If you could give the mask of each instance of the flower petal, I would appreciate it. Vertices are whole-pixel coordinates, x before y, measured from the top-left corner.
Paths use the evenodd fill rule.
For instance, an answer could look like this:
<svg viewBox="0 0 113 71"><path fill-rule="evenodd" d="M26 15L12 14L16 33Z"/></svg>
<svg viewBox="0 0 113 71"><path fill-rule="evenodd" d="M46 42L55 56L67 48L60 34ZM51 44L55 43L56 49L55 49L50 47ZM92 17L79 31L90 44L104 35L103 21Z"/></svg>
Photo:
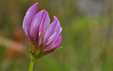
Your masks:
<svg viewBox="0 0 113 71"><path fill-rule="evenodd" d="M38 3L36 3L30 7L27 11L23 21L23 28L25 33L29 40L31 39L29 39L30 37L29 38L30 34L29 36L30 29L29 31L31 23L33 19L37 12L38 8Z"/></svg>
<svg viewBox="0 0 113 71"><path fill-rule="evenodd" d="M40 29L40 36L42 33L43 35L45 31L49 25L50 21L50 19L49 15L47 11L45 11L43 17L41 21L39 31Z"/></svg>
<svg viewBox="0 0 113 71"><path fill-rule="evenodd" d="M62 35L60 34L57 39L55 43L51 48L49 52L49 53L55 50L60 44L62 40Z"/></svg>
<svg viewBox="0 0 113 71"><path fill-rule="evenodd" d="M47 30L44 36L43 44L44 46L47 42L47 41L49 38L53 33L56 25L57 25L57 21L53 21L49 26L47 29Z"/></svg>
<svg viewBox="0 0 113 71"><path fill-rule="evenodd" d="M52 34L49 38L46 44L44 45L47 45L53 41L56 35L56 32Z"/></svg>
<svg viewBox="0 0 113 71"><path fill-rule="evenodd" d="M54 40L45 48L48 48L52 46L54 44L62 30L61 25L60 27L60 23L56 17L53 17L56 19L53 19L57 21L57 25L56 25L53 33L57 32L56 33Z"/></svg>
<svg viewBox="0 0 113 71"><path fill-rule="evenodd" d="M53 21L58 20L56 16L53 16Z"/></svg>
<svg viewBox="0 0 113 71"><path fill-rule="evenodd" d="M43 11L38 12L35 16L31 24L30 31L30 36L34 39L32 40L36 43L35 44L38 42L39 34L39 27L44 14L45 10L41 10Z"/></svg>

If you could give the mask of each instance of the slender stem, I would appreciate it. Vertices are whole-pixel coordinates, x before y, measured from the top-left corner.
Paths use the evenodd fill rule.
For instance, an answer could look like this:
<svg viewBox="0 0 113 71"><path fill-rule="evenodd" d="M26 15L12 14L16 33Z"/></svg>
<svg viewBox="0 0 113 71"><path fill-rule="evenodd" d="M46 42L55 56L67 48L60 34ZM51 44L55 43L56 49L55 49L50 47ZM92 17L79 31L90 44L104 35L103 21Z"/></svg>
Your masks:
<svg viewBox="0 0 113 71"><path fill-rule="evenodd" d="M29 69L29 71L33 71L34 62L35 61L31 59Z"/></svg>

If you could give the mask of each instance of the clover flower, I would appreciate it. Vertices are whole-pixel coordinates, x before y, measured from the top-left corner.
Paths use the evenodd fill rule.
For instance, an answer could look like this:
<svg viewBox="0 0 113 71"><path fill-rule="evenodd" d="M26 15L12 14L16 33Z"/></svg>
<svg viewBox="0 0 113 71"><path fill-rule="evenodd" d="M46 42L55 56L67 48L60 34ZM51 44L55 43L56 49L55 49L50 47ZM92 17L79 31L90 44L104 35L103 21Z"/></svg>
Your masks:
<svg viewBox="0 0 113 71"><path fill-rule="evenodd" d="M31 59L35 60L36 59L41 57L55 50L60 44L62 40L62 34L61 36L62 26L61 28L60 23L56 16L53 17L53 21L50 25L50 18L48 12L46 10L42 10L37 13L38 7L38 3L36 3L30 7L27 11L23 21L23 27L25 34L26 35L28 39L30 44L29 49L31 57Z"/></svg>

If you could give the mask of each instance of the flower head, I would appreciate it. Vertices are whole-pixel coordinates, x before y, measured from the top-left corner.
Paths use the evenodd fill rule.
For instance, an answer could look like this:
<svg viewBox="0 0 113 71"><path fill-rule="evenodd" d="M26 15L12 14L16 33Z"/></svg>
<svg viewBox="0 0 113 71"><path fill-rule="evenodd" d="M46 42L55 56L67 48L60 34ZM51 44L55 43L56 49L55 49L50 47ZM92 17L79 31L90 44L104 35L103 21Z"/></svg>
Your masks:
<svg viewBox="0 0 113 71"><path fill-rule="evenodd" d="M53 21L50 25L50 18L48 12L46 10L42 10L37 13L38 7L38 3L36 3L30 7L27 11L23 21L23 28L26 35L29 41L30 45L29 50L31 54L35 57L35 59L39 58L55 50L60 44L62 40L61 32L62 30L62 26L61 28L60 23L56 16L53 17Z"/></svg>

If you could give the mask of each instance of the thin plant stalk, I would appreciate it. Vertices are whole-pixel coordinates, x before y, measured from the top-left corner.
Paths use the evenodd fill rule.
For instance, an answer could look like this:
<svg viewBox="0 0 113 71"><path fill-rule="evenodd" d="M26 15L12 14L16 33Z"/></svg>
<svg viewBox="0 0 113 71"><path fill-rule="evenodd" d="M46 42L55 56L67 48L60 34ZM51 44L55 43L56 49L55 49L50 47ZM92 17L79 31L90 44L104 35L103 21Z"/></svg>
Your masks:
<svg viewBox="0 0 113 71"><path fill-rule="evenodd" d="M34 61L35 60L30 60L30 62L29 71L33 71Z"/></svg>

